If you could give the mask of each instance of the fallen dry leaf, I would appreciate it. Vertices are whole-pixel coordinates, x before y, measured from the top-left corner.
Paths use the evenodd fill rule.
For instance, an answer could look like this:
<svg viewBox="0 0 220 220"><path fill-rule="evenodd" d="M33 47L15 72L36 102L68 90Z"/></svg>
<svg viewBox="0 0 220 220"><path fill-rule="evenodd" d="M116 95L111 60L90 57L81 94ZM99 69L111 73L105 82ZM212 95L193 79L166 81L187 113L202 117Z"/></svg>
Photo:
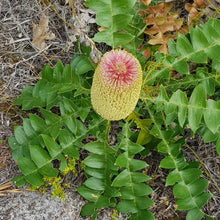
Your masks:
<svg viewBox="0 0 220 220"><path fill-rule="evenodd" d="M169 38L175 39L175 35L169 34L170 35L165 35L160 32L159 33L151 38L148 42L149 44L154 45L159 45L161 46L157 49L161 52L168 54L167 44L169 39L171 39Z"/></svg>
<svg viewBox="0 0 220 220"><path fill-rule="evenodd" d="M146 59L150 57L150 47L147 47L142 53L144 57L145 59L146 57Z"/></svg>
<svg viewBox="0 0 220 220"><path fill-rule="evenodd" d="M190 24L193 20L197 20L198 19L202 16L202 11L200 10L204 8L208 5L207 4L204 0L194 0L194 2L192 4L188 3L185 4L185 9L189 12L188 19L188 23Z"/></svg>
<svg viewBox="0 0 220 220"><path fill-rule="evenodd" d="M37 24L33 23L33 38L32 43L34 47L38 50L42 50L46 48L47 46L45 41L48 40L53 40L55 37L54 33L53 33L49 31L49 25L48 27L49 22L49 18L45 14L41 14L43 15L40 18L39 25L35 25Z"/></svg>
<svg viewBox="0 0 220 220"><path fill-rule="evenodd" d="M140 0L140 2L141 2L147 6L151 3L152 0Z"/></svg>
<svg viewBox="0 0 220 220"><path fill-rule="evenodd" d="M183 18L179 18L179 14L177 13L170 12L173 6L173 2L164 2L158 4L154 6L148 6L146 10L141 10L139 14L147 16L143 19L147 26L146 31L145 29L144 33L149 35L150 39L147 43L154 45L160 45L159 50L160 51L166 53L168 53L167 44L168 40L171 38L175 39L177 32L184 32L188 29L186 28L185 27L182 31L182 27L184 20Z"/></svg>
<svg viewBox="0 0 220 220"><path fill-rule="evenodd" d="M203 0L194 0L194 3L200 7L205 7L206 6L206 2Z"/></svg>

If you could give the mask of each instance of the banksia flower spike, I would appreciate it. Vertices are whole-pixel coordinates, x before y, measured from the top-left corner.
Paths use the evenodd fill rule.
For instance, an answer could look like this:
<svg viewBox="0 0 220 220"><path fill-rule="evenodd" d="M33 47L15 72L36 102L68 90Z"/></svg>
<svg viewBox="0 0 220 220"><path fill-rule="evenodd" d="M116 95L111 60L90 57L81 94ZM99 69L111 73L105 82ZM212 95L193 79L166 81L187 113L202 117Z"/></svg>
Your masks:
<svg viewBox="0 0 220 220"><path fill-rule="evenodd" d="M121 50L113 50L103 55L95 71L91 91L91 100L93 107L97 113L107 120L119 120L124 118L128 116L134 109L136 105L140 95L141 86L142 82L142 73L141 66L138 60L131 54L125 51Z"/></svg>

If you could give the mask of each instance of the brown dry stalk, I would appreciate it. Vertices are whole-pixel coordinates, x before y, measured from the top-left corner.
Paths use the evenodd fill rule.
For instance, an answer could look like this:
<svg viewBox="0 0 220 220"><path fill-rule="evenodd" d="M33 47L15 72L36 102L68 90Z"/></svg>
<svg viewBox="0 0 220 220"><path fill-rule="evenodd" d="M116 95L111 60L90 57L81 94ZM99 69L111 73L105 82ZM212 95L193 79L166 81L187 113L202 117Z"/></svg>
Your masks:
<svg viewBox="0 0 220 220"><path fill-rule="evenodd" d="M76 17L77 16L74 5L72 0L68 0L70 7L71 7L73 16Z"/></svg>
<svg viewBox="0 0 220 220"><path fill-rule="evenodd" d="M7 182L1 185L0 186L0 196L6 196L7 193L19 193L22 191L19 189L8 189L13 186L12 182Z"/></svg>
<svg viewBox="0 0 220 220"><path fill-rule="evenodd" d="M197 159L201 166L203 170L207 175L219 191L220 191L220 188L216 182L212 177L208 170L206 169L204 164L200 158L194 150L187 144L186 145L186 146L194 155Z"/></svg>

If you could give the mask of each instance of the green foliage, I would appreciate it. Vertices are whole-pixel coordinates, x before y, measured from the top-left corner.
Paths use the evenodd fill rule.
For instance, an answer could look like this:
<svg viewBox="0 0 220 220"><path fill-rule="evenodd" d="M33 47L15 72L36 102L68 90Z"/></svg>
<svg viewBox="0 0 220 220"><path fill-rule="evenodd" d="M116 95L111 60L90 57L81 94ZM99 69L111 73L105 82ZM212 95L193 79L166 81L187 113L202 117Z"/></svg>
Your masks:
<svg viewBox="0 0 220 220"><path fill-rule="evenodd" d="M133 22L133 15L131 12L135 5L136 1L137 0L99 0L95 1L91 0L87 0L85 5L96 12L96 23L100 26L106 29L95 34L94 41L99 42L104 42L109 45L115 48L120 45L124 45L134 40L137 35L134 35L138 28L132 25L128 25Z"/></svg>
<svg viewBox="0 0 220 220"><path fill-rule="evenodd" d="M132 213L129 219L154 219L154 218L151 212L146 209L153 205L153 201L145 195L152 194L152 190L150 187L143 183L151 179L146 175L144 173L138 172L148 165L143 161L138 160L133 158L135 154L139 153L145 148L131 141L130 138L129 126L127 122L123 127L118 148L121 150L121 154L117 158L115 164L119 167L121 171L114 180L112 184L114 187L118 188L118 196L121 200L116 207L120 212L125 213L131 212Z"/></svg>
<svg viewBox="0 0 220 220"><path fill-rule="evenodd" d="M216 151L220 155L220 126L219 122L220 108L219 96L220 72L220 21L213 19L198 27L192 28L187 35L179 35L176 41L170 40L168 45L169 49L169 56L156 51L148 62L142 57L139 46L145 41L142 34L145 27L137 13L138 3L134 0L87 0L86 5L95 11L97 24L106 29L96 34L94 40L98 42L104 42L113 47L122 46L135 54L142 64L144 71L144 77L141 96L135 111L126 120L120 122L117 137L117 143L111 147L109 143L109 134L111 123L107 122L93 111L90 101L90 89L95 66L91 61L87 52L74 56L70 64L64 67L59 60L54 67L44 66L40 79L35 86L27 86L15 101L15 105L21 105L23 110L32 110L28 118L23 118L23 124L14 128L14 137L8 138L13 158L17 163L22 175L13 178L19 187L27 183L38 188L46 184L53 187L53 195L64 197L60 182L62 177L69 172L75 173L75 164L79 157L79 149L87 151L88 155L81 164L87 180L76 191L89 201L82 207L81 214L95 219L100 209L111 206L117 212L127 213L129 219L154 219L153 214L147 209L153 205L153 201L147 196L154 191L146 184L150 178L143 171L147 166L144 158L152 148L162 154L163 158L160 162L160 168L171 169L166 180L166 186L173 186L173 193L176 199L177 209L189 211L185 219L211 219L208 215L203 212L202 208L211 196L207 191L208 181L201 178L202 172L197 162L186 162L181 148L185 143L183 136L184 129L189 128L203 137L204 141L216 143ZM88 136L93 137L93 142L85 141Z"/></svg>
<svg viewBox="0 0 220 220"><path fill-rule="evenodd" d="M204 192L208 185L208 181L200 178L201 172L197 163L188 162L188 163L184 160L183 153L180 148L184 143L184 139L176 137L176 130L180 129L176 126L175 128L169 127L168 126L166 130L161 128L161 123L157 121L151 111L149 111L150 116L154 122L154 127L150 132L162 141L157 145L157 151L165 156L160 163L160 168L172 169L172 170L167 177L166 182L166 186L170 185L174 186L173 191L174 196L177 198L176 205L177 203L178 210L189 210L186 219L191 219L192 213L201 217L197 219L200 219L207 215L201 211L202 205L205 205L207 201L211 196L209 193Z"/></svg>
<svg viewBox="0 0 220 220"><path fill-rule="evenodd" d="M79 94L74 98L74 94L77 93L77 88L82 88L84 83L83 80L79 81L74 79L79 79L79 75L68 64L64 69L60 61L58 62L54 69L45 66L42 72L42 78L35 86L31 88L32 93L27 93L25 88L21 95L15 102L17 104L22 104L22 108L27 110L38 107L39 111L39 116L35 114L29 114L29 118L25 118L23 121L23 126L19 126L15 127L15 137L9 137L9 144L12 149L12 155L14 160L17 161L19 169L23 172L23 176L16 177L16 181L18 185L23 185L26 181L32 185L37 186L42 185L44 176L49 177L56 177L59 172L63 172L67 166L66 155L76 158L79 157L78 149L81 145L81 140L86 137L89 133L93 133L94 128L97 126L100 127L104 120L100 119L96 120L97 116L95 113L88 115L91 106L89 98L83 93L80 96ZM93 121L87 129L83 122L88 117L92 121ZM54 159L60 161L60 165L58 169L52 167ZM67 80L68 76L72 76L73 81ZM56 114L52 112L52 107L55 108ZM82 55L83 59L85 62L85 59Z"/></svg>
<svg viewBox="0 0 220 220"><path fill-rule="evenodd" d="M211 19L206 23L200 27L192 28L191 27L190 34L186 36L179 34L176 41L170 40L168 44L169 51L169 55L166 55L159 53L156 54L156 59L157 63L160 63L159 67L148 72L147 82L145 81L148 85L154 85L156 78L162 84L164 85L171 81L171 88L174 87L173 89L197 83L202 83L203 81L204 86L210 95L212 94L213 90L212 86L214 86L215 82L219 86L219 72L220 68L219 63L220 56L218 52L216 52L220 50L220 35L219 31L220 21L217 19ZM201 66L207 66L210 58L212 61L211 65L212 71L208 72L206 68L202 69L204 71L203 75L199 70L201 69L196 70L198 72L195 76L190 74L189 63L202 64ZM173 81L174 79L171 78L171 70L177 72L181 74L181 78L177 80Z"/></svg>
<svg viewBox="0 0 220 220"><path fill-rule="evenodd" d="M78 187L77 191L85 198L91 202L84 205L82 209L81 214L84 216L91 215L94 219L99 211L96 210L105 207L114 206L115 202L113 198L114 190L111 185L112 183L112 177L117 170L114 164L115 160L114 158L115 150L103 142L90 142L82 147L91 153L84 161L85 168L85 172L87 176L87 179L82 186Z"/></svg>

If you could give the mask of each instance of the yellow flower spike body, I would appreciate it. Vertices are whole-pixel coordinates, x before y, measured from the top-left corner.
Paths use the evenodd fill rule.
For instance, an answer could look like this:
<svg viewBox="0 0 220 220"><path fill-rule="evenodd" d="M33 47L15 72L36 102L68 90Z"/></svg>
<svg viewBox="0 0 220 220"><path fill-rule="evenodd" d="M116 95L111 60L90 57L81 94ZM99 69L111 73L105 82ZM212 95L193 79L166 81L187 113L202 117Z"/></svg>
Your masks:
<svg viewBox="0 0 220 220"><path fill-rule="evenodd" d="M142 82L142 71L141 66L138 60L131 54L125 51L121 50L113 50L103 55L95 71L91 91L91 100L93 107L98 114L104 118L108 120L120 120L128 116L134 109L136 105L139 98Z"/></svg>

